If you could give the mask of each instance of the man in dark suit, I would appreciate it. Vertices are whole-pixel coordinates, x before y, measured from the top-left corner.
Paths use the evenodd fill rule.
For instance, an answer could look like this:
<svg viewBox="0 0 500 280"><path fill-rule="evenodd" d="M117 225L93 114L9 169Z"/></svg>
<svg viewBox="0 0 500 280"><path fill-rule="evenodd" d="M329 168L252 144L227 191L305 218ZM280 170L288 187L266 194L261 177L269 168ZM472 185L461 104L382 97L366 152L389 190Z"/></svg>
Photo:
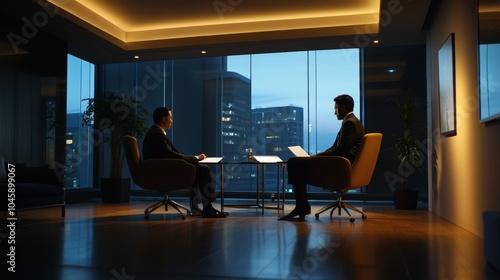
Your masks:
<svg viewBox="0 0 500 280"><path fill-rule="evenodd" d="M158 107L153 114L154 125L150 128L145 137L143 143L143 159L158 158L169 158L182 159L196 166L196 178L195 183L191 192L191 198L195 200L195 192L201 193L201 198L203 205L203 210L200 210L192 201L191 209L195 211L200 211L202 216L206 218L221 218L226 217L229 213L223 213L215 209L212 204L215 200L215 185L212 173L209 167L198 162L206 158L205 154L193 155L186 155L179 152L173 145L167 136L166 130L171 128L173 121L171 109L164 107Z"/></svg>
<svg viewBox="0 0 500 280"><path fill-rule="evenodd" d="M322 156L341 156L346 158L353 163L361 146L365 130L359 119L353 114L354 102L351 96L345 94L337 96L334 100L334 104L335 114L338 120L342 120L342 125L332 146L323 152L316 154ZM280 220L293 220L297 215L301 220L307 215L311 213L311 208L307 198L307 191L308 173L307 175L309 159L308 157L292 157L287 161L288 177L288 183L292 184L296 201L296 207L288 214L280 218Z"/></svg>

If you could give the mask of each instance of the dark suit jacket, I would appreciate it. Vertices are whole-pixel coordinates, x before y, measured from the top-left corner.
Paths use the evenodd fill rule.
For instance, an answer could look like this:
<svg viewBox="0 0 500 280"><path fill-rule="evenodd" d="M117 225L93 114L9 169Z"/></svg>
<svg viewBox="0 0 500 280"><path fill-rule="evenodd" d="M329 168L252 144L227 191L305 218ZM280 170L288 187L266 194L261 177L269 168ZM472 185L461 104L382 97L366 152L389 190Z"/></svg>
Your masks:
<svg viewBox="0 0 500 280"><path fill-rule="evenodd" d="M193 164L197 164L198 160L195 156L191 155L185 155L181 153L176 149L168 138L165 134L162 128L154 124L147 132L143 142L143 160L154 158L169 158L182 159L188 162Z"/></svg>
<svg viewBox="0 0 500 280"><path fill-rule="evenodd" d="M317 154L324 156L332 155L346 157L352 164L356 157L360 148L365 134L365 130L362 124L358 118L353 114L349 114L343 121L334 144L329 148L323 152Z"/></svg>

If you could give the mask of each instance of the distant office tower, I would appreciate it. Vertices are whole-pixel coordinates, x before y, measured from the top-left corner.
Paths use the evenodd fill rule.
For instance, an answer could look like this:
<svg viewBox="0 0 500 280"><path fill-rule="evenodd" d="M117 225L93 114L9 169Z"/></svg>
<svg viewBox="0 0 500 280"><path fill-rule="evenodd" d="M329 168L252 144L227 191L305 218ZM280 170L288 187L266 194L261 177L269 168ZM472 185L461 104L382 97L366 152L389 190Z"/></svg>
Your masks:
<svg viewBox="0 0 500 280"><path fill-rule="evenodd" d="M282 160L287 161L292 155L287 147L297 145L303 146L304 134L303 108L294 106L284 106L280 107L275 107L252 109L252 145L255 155L278 155Z"/></svg>
<svg viewBox="0 0 500 280"><path fill-rule="evenodd" d="M87 188L92 187L92 173L93 150L94 141L92 132L93 130L89 127L81 125L81 113L68 113L67 116L66 141L66 148L65 181L65 188Z"/></svg>
<svg viewBox="0 0 500 280"><path fill-rule="evenodd" d="M251 88L250 79L234 72L223 71L210 78L205 79L204 86L204 146L205 154L212 156L223 156L225 162L243 162L247 160L247 153L251 143ZM254 191L256 186L255 177L255 167L250 165L236 165L226 164L224 173L225 177L225 191Z"/></svg>
<svg viewBox="0 0 500 280"><path fill-rule="evenodd" d="M237 73L231 72L222 72L216 77L205 80L204 111L205 109L204 130L204 151L208 151L208 154L213 155L224 156L225 161L245 161L247 154L247 150L251 143L251 87L249 79Z"/></svg>

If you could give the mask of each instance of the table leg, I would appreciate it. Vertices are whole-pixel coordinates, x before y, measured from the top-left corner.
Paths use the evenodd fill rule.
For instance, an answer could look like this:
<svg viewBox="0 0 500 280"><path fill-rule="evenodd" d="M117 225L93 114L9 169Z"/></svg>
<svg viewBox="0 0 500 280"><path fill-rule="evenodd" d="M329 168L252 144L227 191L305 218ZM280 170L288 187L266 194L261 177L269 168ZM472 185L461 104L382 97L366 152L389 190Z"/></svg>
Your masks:
<svg viewBox="0 0 500 280"><path fill-rule="evenodd" d="M262 201L262 214L264 214L265 204L265 181L264 177L265 171L264 166L266 165L262 164L261 165L261 171L262 175L261 180L262 193L261 197Z"/></svg>
<svg viewBox="0 0 500 280"><path fill-rule="evenodd" d="M221 212L224 212L224 164L222 164L220 165L221 169L221 179L220 177L221 183Z"/></svg>

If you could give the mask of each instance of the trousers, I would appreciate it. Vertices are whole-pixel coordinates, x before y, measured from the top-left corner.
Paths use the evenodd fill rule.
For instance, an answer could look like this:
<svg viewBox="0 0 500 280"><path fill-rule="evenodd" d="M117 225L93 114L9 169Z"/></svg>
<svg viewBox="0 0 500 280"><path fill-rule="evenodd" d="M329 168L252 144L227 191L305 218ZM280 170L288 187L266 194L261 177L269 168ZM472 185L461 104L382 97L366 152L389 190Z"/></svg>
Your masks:
<svg viewBox="0 0 500 280"><path fill-rule="evenodd" d="M308 180L309 168L309 157L292 157L287 161L288 184L292 185L296 202L296 207L305 207L308 205L307 190L306 188Z"/></svg>

